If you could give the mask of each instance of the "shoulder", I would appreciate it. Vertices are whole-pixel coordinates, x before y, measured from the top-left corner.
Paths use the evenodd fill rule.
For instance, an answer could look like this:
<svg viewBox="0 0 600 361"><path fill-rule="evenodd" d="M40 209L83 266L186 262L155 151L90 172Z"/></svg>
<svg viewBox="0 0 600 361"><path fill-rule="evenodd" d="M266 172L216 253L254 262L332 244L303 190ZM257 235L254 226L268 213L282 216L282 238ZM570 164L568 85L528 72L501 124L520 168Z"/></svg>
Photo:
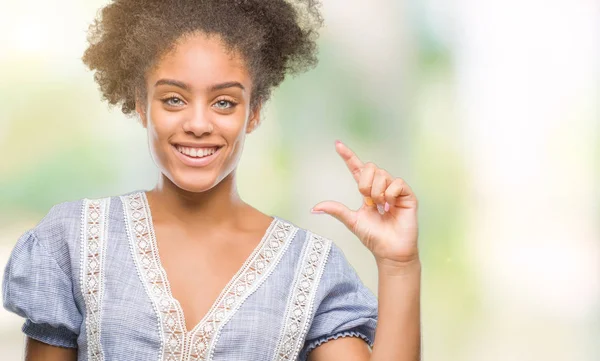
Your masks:
<svg viewBox="0 0 600 361"><path fill-rule="evenodd" d="M298 243L298 247L294 247L295 256L306 265L309 265L317 271L321 271L316 274L321 285L320 287L330 287L337 283L348 283L356 285L360 280L355 269L349 262L343 250L336 244L335 240L319 232L309 228L301 227L289 221L278 217L280 220L294 228L295 233L294 242Z"/></svg>
<svg viewBox="0 0 600 361"><path fill-rule="evenodd" d="M342 248L337 245L335 240L311 229L301 228L299 232L304 243L305 264L308 264L319 272L315 274L319 283L318 287L317 300L326 298L334 294L343 294L354 293L357 297L368 301L369 306L375 306L376 302L373 291L365 285L353 264L350 263Z"/></svg>
<svg viewBox="0 0 600 361"><path fill-rule="evenodd" d="M119 209L120 195L108 195L106 196L88 197L65 201L52 206L37 224L23 235L34 239L49 253L59 259L65 255L70 249L72 254L81 237L82 225L96 220L97 217L107 217Z"/></svg>
<svg viewBox="0 0 600 361"><path fill-rule="evenodd" d="M65 247L67 243L75 237L78 232L81 221L82 207L84 199L76 199L55 204L38 223L34 228L29 231L41 244L45 248L52 253Z"/></svg>
<svg viewBox="0 0 600 361"><path fill-rule="evenodd" d="M285 230L289 231L291 238L291 242L296 244L296 247L292 247L299 258L302 254L306 257L313 253L314 253L313 258L318 257L323 260L323 265L327 260L332 247L335 247L333 240L325 236L310 229L299 226L293 222L279 216L275 216L278 221L278 226Z"/></svg>
<svg viewBox="0 0 600 361"><path fill-rule="evenodd" d="M121 198L134 193L141 192L137 190L122 194L80 198L73 200L66 201L53 205L46 214L31 231L37 238L47 240L49 247L53 243L62 239L67 239L71 234L76 233L84 220L84 217L88 216L95 217L94 210L100 214L110 214L120 204Z"/></svg>
<svg viewBox="0 0 600 361"><path fill-rule="evenodd" d="M378 302L376 297L373 293L361 280L355 269L349 262L342 249L336 244L335 240L326 236L322 233L305 228L298 228L298 240L302 245L302 251L296 256L300 263L297 270L290 299L294 300L298 299L294 295L308 299L309 309L309 323L306 327L305 342L300 352L298 360L306 360L309 352L324 342L341 337L359 337L373 345L378 313Z"/></svg>
<svg viewBox="0 0 600 361"><path fill-rule="evenodd" d="M303 244L303 253L313 251L323 255L323 264L327 263L334 267L345 266L349 266L349 265L344 253L340 247L336 245L334 240L317 231L300 226L282 217L276 216L276 217L284 227L290 227L293 231L295 241Z"/></svg>
<svg viewBox="0 0 600 361"><path fill-rule="evenodd" d="M307 228L298 227L298 231L299 237L305 245L305 247L313 247L314 250L324 255L323 263L328 265L327 268L334 268L342 266L345 267L350 266L342 249L336 244L335 240L317 231Z"/></svg>

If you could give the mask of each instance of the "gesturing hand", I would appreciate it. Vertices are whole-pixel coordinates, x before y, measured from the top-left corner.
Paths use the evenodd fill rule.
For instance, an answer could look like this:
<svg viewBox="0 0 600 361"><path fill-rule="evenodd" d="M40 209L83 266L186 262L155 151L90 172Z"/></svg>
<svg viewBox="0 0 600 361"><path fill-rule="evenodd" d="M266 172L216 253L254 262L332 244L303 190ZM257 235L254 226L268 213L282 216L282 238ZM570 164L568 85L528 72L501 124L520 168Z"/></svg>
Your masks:
<svg viewBox="0 0 600 361"><path fill-rule="evenodd" d="M358 158L356 154L341 142L336 141L336 150L343 159L358 185L359 191L364 198L364 202L358 210L353 211L341 203L334 201L323 201L314 206L311 212L316 213L327 213L340 221L361 240L364 245L373 253L377 261L406 263L418 259L418 249L417 245L418 231L417 215L418 201L408 184L402 178L394 178L385 170L370 162L364 163Z"/></svg>

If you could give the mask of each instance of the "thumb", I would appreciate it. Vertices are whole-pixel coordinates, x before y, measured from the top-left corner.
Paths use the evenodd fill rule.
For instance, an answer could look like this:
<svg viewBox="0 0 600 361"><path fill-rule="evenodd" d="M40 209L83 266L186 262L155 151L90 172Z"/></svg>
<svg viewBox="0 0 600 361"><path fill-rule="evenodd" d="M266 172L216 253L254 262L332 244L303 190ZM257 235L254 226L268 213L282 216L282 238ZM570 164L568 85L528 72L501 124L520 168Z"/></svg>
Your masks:
<svg viewBox="0 0 600 361"><path fill-rule="evenodd" d="M356 213L341 203L334 201L325 201L319 203L312 208L310 212L317 213L325 213L330 215L337 219L345 225L348 229L352 230L356 221Z"/></svg>

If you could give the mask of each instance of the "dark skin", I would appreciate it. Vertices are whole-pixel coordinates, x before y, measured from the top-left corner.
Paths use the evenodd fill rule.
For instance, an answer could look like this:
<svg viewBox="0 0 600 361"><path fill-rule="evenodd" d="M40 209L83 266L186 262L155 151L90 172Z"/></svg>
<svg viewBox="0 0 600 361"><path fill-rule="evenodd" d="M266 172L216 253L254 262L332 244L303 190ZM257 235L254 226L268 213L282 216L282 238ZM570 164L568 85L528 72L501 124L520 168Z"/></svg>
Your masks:
<svg viewBox="0 0 600 361"><path fill-rule="evenodd" d="M245 210L249 214L244 218L240 218L238 223L227 229L209 231L197 229L182 221L176 219L176 215L172 214L154 199L158 196L154 191L147 194L151 210L154 205L153 222L162 264L166 271L173 295L181 304L183 311L187 330L191 331L202 319L206 315L221 292L257 246L272 221L271 217L265 215L249 207ZM192 275L203 275L196 278Z"/></svg>
<svg viewBox="0 0 600 361"><path fill-rule="evenodd" d="M49 345L26 336L25 347L25 361L36 361L40 360L49 361L77 361L77 349L73 348L66 348Z"/></svg>

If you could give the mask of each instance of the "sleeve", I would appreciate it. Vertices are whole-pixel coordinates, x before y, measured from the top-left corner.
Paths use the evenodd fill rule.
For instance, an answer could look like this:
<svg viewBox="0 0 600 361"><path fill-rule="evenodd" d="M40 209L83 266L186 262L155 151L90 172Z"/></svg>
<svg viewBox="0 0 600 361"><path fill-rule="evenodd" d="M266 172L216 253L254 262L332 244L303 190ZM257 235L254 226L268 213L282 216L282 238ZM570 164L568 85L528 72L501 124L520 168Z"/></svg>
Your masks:
<svg viewBox="0 0 600 361"><path fill-rule="evenodd" d="M27 336L45 343L57 346L72 348L77 348L77 339L82 321L82 316L75 302L71 278L58 264L38 238L33 230L29 230L19 238L10 256L4 271L2 285L3 307L7 310L25 318L22 330Z"/></svg>
<svg viewBox="0 0 600 361"><path fill-rule="evenodd" d="M353 268L346 259L343 253L333 242L324 272L315 297L315 313L306 337L305 343L301 351L299 360L306 360L309 353L318 346L330 340L342 337L360 337L372 347L374 340L378 314L378 299L362 282Z"/></svg>

